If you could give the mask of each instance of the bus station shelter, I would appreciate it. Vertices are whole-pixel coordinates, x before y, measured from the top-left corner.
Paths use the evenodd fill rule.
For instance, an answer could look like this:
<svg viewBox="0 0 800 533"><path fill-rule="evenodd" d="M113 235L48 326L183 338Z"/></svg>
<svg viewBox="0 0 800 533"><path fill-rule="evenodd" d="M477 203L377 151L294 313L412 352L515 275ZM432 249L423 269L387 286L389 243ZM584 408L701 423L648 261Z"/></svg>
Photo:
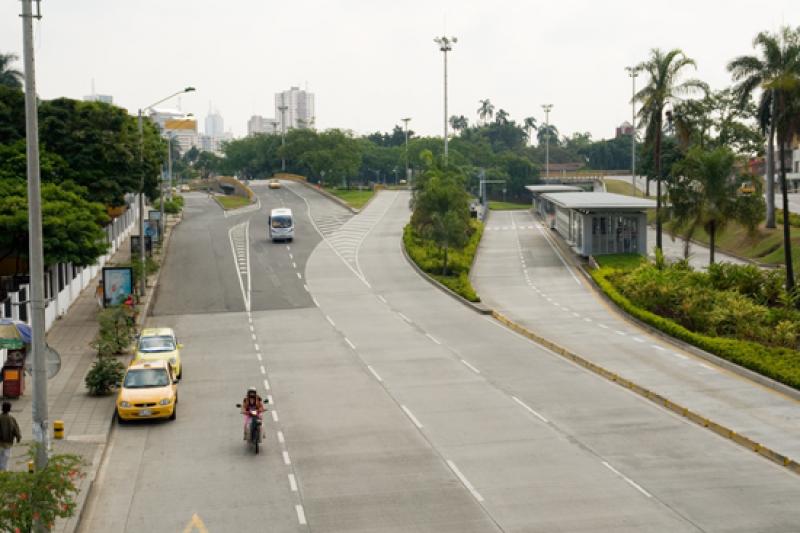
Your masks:
<svg viewBox="0 0 800 533"><path fill-rule="evenodd" d="M532 210L541 218L546 221L551 229L554 229L555 219L555 206L542 196L548 193L584 192L585 189L577 186L556 184L552 185L531 185L524 187L532 193Z"/></svg>
<svg viewBox="0 0 800 533"><path fill-rule="evenodd" d="M652 200L604 192L571 192L550 192L541 194L539 201L551 204L555 212L553 227L578 255L584 256L623 253L636 253L644 255L647 251L647 210L656 208L656 202Z"/></svg>

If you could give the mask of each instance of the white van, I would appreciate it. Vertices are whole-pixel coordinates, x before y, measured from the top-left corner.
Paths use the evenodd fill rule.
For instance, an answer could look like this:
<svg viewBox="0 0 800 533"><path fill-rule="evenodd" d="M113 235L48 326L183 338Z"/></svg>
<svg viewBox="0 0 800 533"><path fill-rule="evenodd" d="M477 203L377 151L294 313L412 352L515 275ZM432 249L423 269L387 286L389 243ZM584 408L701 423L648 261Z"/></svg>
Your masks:
<svg viewBox="0 0 800 533"><path fill-rule="evenodd" d="M269 232L269 238L273 241L283 240L286 241L292 241L294 236L294 228L293 217L291 209L285 208L271 209L271 211L268 222Z"/></svg>

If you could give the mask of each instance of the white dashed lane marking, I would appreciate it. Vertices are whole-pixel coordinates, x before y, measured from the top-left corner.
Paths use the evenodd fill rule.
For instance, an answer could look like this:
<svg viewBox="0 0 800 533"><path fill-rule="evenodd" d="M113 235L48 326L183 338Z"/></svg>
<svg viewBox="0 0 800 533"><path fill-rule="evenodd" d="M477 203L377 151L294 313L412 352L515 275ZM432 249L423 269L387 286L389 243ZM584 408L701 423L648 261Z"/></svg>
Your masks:
<svg viewBox="0 0 800 533"><path fill-rule="evenodd" d="M376 372L372 366L368 365L367 366L368 369L379 382L383 382L383 381L380 375Z"/></svg>
<svg viewBox="0 0 800 533"><path fill-rule="evenodd" d="M518 398L516 396L512 396L512 399L526 410L532 414L545 423L549 423L548 419L546 418L530 407Z"/></svg>
<svg viewBox="0 0 800 533"><path fill-rule="evenodd" d="M410 410L404 405L400 405L402 409L412 422L418 429L422 429L424 427L423 426Z"/></svg>
<svg viewBox="0 0 800 533"><path fill-rule="evenodd" d="M461 359L461 362L476 374L480 374L480 371L470 363L463 359Z"/></svg>

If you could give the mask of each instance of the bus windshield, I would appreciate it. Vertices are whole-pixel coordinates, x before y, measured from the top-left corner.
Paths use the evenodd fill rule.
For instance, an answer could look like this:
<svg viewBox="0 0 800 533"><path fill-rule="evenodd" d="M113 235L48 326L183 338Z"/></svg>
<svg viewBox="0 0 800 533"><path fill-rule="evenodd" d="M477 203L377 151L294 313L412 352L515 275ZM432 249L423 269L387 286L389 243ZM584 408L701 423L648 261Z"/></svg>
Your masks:
<svg viewBox="0 0 800 533"><path fill-rule="evenodd" d="M283 229L292 227L292 218L289 216L281 215L279 216L273 216L272 219L272 224L271 222L273 228L279 228Z"/></svg>

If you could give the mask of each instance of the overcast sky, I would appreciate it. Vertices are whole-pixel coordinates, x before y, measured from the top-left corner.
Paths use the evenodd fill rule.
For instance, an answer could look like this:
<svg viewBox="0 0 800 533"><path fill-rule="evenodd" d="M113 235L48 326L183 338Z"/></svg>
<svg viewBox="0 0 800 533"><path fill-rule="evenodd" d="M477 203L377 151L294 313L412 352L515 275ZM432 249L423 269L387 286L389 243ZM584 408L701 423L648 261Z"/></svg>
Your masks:
<svg viewBox="0 0 800 533"><path fill-rule="evenodd" d="M62 96L78 98L90 93L93 78L98 93L111 94L115 103L134 111L190 84L198 89L180 100L183 111L196 113L202 124L210 103L224 116L225 129L242 136L252 113L272 117L274 93L296 84L315 93L317 128L341 127L360 133L389 130L405 116L412 117L411 128L421 134L442 134L442 56L432 39L445 33L459 38L449 58L450 114L463 114L474 123L479 99L488 98L518 121L529 115L543 121L542 104L552 103L551 122L563 133L589 130L595 139L613 136L615 126L630 118L630 79L623 68L646 58L651 47L681 48L699 64L696 75L718 89L731 83L725 65L732 57L752 51L751 40L761 30L773 31L783 24L800 25L800 0L720 1L696 0L649 1L397 0L240 0L233 2L202 0L43 0L43 19L36 24L37 85L40 96L46 99ZM21 54L20 1L4 0L0 5L0 52Z"/></svg>

